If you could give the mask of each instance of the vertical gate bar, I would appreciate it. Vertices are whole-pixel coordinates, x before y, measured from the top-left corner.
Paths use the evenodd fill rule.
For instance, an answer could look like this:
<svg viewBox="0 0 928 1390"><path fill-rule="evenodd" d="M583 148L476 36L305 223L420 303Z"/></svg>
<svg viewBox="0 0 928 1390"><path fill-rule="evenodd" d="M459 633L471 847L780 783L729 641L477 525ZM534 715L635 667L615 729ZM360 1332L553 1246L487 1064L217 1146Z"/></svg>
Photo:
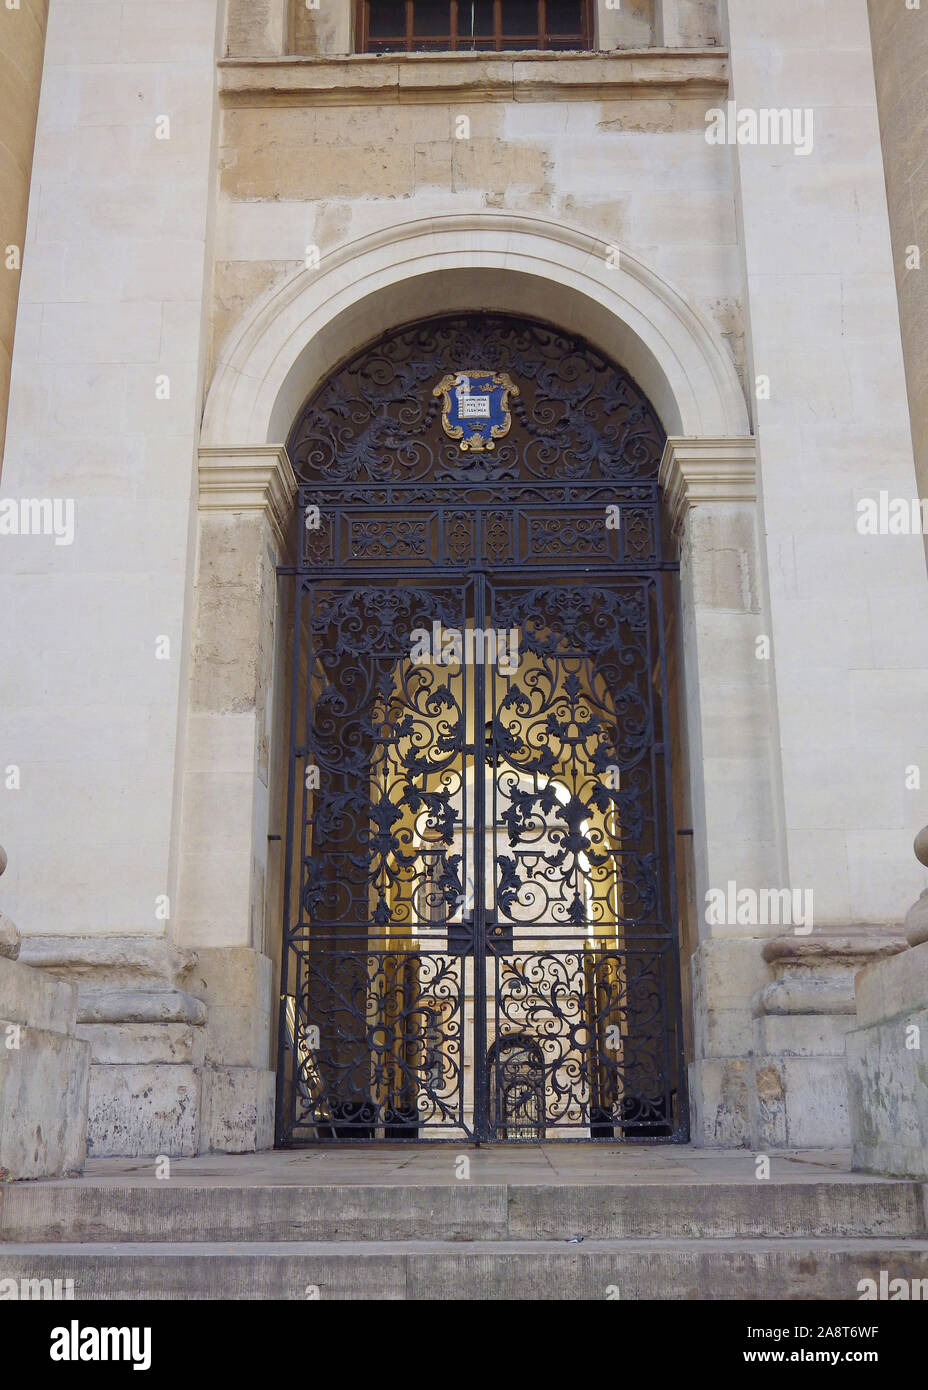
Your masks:
<svg viewBox="0 0 928 1390"><path fill-rule="evenodd" d="M475 884L473 921L474 941L474 1135L478 1142L488 1137L487 1072L487 1035L485 857L486 683L484 662L475 639L474 646L474 874ZM474 576L474 615L475 638L483 631L486 619L486 574L478 571ZM484 641L482 655L486 654L486 645Z"/></svg>
<svg viewBox="0 0 928 1390"><path fill-rule="evenodd" d="M283 1058L288 1048L286 1033L286 1002L288 990L291 945L289 944L295 798L295 746L296 738L303 584L302 577L289 578L293 588L293 621L290 724L286 828L286 844L284 886L284 938L281 960L276 1097L275 1142L279 1146L289 1139L291 1129L289 1099L286 1094L286 1082ZM298 1058L295 1036L291 1054L291 1068L294 1081ZM295 1084L290 1087L295 1106Z"/></svg>
<svg viewBox="0 0 928 1390"><path fill-rule="evenodd" d="M667 868L670 944L670 966L673 973L672 987L675 1024L675 1055L668 1076L676 1073L679 1122L674 1128L684 1140L689 1140L689 1110L687 1072L684 1050L682 999L681 933L678 911L676 872L676 839L674 831L673 785L670 749L670 711L667 669L663 595L664 575L658 574L652 577L656 596L656 620L661 679L661 698L663 765L665 792L667 842L665 852ZM667 1031L664 1027L665 1048L667 1044Z"/></svg>
<svg viewBox="0 0 928 1390"><path fill-rule="evenodd" d="M494 661L490 674L487 710L490 726L489 751L489 776L484 778L489 784L490 792L487 810L491 856L490 875L491 893L488 910L494 929L500 925L497 898L497 780L498 758L495 728L498 703L502 696L502 689L497 687L497 667ZM501 1073L501 1045L502 1033L500 1013L500 999L502 984L502 973L499 952L494 948L489 954L492 985L492 1062L487 1064L487 1086L493 1097L493 1138L500 1140L503 1083ZM496 635L499 605L498 594L500 581L494 574L488 578L488 591L490 596L488 617ZM512 523L513 551L518 565L519 516L514 514ZM508 1123L502 1134L509 1138ZM494 634L494 644L498 651L498 637Z"/></svg>
<svg viewBox="0 0 928 1390"><path fill-rule="evenodd" d="M669 887L673 877L673 866L661 851L661 837L667 835L666 854L670 853L672 846L672 828L669 821L662 825L660 779L666 764L666 711L664 701L664 646L658 577L646 576L642 584L645 609L648 615L646 630L646 670L649 674L648 692L651 720L651 741L649 751L654 843L658 862L657 884L659 906L657 927L674 931ZM662 1018L661 1036L663 1060L665 1119L672 1124L672 1081L673 1071L669 1039L668 1018L671 1002L667 993L666 955L658 939L654 949L657 982ZM654 670L655 648L660 672L660 689L655 691ZM658 768L658 731L656 726L658 712L660 719L660 747L664 752L662 763ZM665 865L667 884L666 893L660 870L661 863ZM666 784L664 790L664 817L669 813Z"/></svg>

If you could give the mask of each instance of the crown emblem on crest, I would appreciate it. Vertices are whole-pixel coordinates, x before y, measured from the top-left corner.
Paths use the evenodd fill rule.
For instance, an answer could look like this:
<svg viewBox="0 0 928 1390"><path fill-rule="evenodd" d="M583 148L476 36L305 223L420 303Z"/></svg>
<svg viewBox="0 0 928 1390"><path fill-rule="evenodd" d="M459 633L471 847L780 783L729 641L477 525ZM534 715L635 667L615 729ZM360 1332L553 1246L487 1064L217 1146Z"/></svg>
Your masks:
<svg viewBox="0 0 928 1390"><path fill-rule="evenodd" d="M495 373L477 370L447 374L432 391L433 396L442 398L442 427L447 436L457 442L462 452L493 450L496 440L506 435L511 425L509 395L518 396L519 390L507 373Z"/></svg>

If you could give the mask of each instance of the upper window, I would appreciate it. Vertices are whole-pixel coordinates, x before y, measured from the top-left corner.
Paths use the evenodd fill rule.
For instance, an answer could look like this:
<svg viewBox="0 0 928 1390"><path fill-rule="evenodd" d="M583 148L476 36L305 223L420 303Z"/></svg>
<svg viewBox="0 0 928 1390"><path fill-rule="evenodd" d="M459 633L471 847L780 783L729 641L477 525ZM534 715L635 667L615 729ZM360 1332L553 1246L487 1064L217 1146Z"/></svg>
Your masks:
<svg viewBox="0 0 928 1390"><path fill-rule="evenodd" d="M358 11L358 51L369 53L507 51L528 50L587 50L591 48L591 0L360 0Z"/></svg>

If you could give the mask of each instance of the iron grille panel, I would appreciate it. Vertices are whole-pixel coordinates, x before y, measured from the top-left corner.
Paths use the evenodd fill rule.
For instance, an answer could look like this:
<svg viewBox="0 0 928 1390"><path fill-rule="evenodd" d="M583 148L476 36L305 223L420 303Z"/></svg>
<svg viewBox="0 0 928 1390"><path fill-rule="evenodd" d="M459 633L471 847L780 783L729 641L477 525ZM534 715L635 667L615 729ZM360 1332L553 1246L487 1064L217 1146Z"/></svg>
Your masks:
<svg viewBox="0 0 928 1390"><path fill-rule="evenodd" d="M633 381L579 340L506 316L468 316L405 328L348 363L327 382L296 425L289 449L301 481L293 594L291 733L277 1142L288 1144L330 1139L685 1139L687 1123L681 1048L679 968L670 809L660 507L657 473L664 438L652 409ZM520 386L509 429L494 451L468 457L443 433L432 384L459 363L508 374ZM414 643L441 632L515 635L517 661L413 660ZM621 524L605 526L606 508L621 515Z"/></svg>

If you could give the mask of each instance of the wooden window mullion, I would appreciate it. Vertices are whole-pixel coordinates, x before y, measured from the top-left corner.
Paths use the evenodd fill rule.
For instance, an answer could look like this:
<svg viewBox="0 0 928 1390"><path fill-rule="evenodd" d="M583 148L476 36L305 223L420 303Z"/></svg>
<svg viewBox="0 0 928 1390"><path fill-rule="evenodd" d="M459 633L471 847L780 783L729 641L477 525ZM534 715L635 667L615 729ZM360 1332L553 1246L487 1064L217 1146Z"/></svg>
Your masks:
<svg viewBox="0 0 928 1390"><path fill-rule="evenodd" d="M461 0L447 0L448 46L451 52L458 52L465 48L503 50L505 43L535 43L539 50L548 51L552 38L548 31L547 0L536 0L536 34L504 34L504 0L492 0L492 34L478 37L468 31L467 0L463 0L466 11L462 12ZM372 6L378 0L358 0L355 22L355 44L358 52L369 52L373 46L394 45L401 39L404 52L435 51L436 37L443 40L443 35L420 35L417 40L415 0L404 0L404 34L384 35L372 40ZM594 18L591 0L580 0L580 15L579 34L553 36L557 47L561 48L576 42L581 50L590 51L594 38Z"/></svg>

